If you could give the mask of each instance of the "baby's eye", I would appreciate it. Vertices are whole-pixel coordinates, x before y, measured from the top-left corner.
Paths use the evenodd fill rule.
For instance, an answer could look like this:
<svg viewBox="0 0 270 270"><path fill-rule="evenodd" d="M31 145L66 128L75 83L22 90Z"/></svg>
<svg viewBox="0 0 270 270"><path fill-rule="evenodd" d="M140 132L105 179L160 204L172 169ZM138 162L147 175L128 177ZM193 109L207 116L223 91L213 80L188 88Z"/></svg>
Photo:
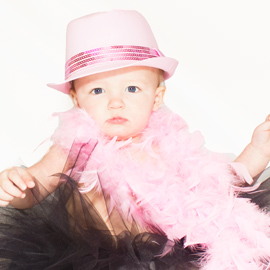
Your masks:
<svg viewBox="0 0 270 270"><path fill-rule="evenodd" d="M105 91L101 88L93 88L95 89L91 90L90 94L91 93L95 95L97 95L102 93Z"/></svg>
<svg viewBox="0 0 270 270"><path fill-rule="evenodd" d="M139 91L139 88L135 86L128 86L126 89L127 93L128 92L134 93Z"/></svg>

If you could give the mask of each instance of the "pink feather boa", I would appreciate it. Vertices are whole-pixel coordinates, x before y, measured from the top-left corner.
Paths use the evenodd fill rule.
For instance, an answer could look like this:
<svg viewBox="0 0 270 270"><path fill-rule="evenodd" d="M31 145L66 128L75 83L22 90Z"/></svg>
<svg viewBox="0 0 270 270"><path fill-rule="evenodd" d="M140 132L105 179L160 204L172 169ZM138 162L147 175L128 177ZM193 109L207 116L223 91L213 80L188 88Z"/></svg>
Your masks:
<svg viewBox="0 0 270 270"><path fill-rule="evenodd" d="M90 139L97 140L98 143L81 175L80 181L85 187L81 192L86 192L94 188L98 191L102 190L110 198L111 208L116 208L128 219L134 218L141 227L147 230L149 224L156 225L166 233L169 239L178 239L186 236L185 246L200 244L207 246L207 253L202 259L202 270L231 270L235 269L248 270L267 269L268 262L270 257L270 217L247 199L236 197L240 188L234 185L246 171L241 165L231 166L225 156L207 150L203 147L204 139L198 131L190 135L186 123L178 116L165 107L152 114L148 125L142 134L141 143L134 143L130 140L125 141L109 140L100 133L95 123L83 110L76 108L64 113L59 113L60 123L52 138L54 143L69 150L75 139L81 143L87 143Z"/></svg>

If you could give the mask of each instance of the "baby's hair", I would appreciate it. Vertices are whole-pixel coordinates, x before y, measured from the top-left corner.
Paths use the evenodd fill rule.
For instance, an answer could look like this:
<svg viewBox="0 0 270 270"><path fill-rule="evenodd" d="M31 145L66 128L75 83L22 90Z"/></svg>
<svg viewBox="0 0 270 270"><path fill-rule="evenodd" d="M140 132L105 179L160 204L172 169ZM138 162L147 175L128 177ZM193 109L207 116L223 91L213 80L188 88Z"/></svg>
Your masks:
<svg viewBox="0 0 270 270"><path fill-rule="evenodd" d="M162 86L166 86L165 81L161 81L159 85L161 87Z"/></svg>
<svg viewBox="0 0 270 270"><path fill-rule="evenodd" d="M71 81L70 82L70 90L72 90L77 91L75 89L74 80L73 80Z"/></svg>
<svg viewBox="0 0 270 270"><path fill-rule="evenodd" d="M159 70L159 86L167 86L165 84L164 75L164 71L160 69Z"/></svg>

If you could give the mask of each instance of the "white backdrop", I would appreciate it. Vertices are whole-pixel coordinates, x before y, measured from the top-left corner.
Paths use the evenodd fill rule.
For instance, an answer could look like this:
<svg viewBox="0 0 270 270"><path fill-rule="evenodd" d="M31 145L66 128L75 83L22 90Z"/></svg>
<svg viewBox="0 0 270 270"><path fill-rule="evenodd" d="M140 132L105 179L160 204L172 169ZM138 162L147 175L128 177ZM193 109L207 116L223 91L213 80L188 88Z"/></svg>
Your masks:
<svg viewBox="0 0 270 270"><path fill-rule="evenodd" d="M167 83L166 104L183 117L189 124L191 131L199 130L204 134L207 148L219 152L228 152L238 155L250 140L253 130L270 112L269 100L270 78L270 37L269 33L270 19L270 0L229 0L225 1L209 0L169 0L165 1L153 0L138 0L134 1L118 0L31 0L0 0L0 74L1 78L0 85L1 96L0 105L0 170L17 163L19 157L28 166L37 160L48 145L43 144L43 150L34 151L39 144L48 138L57 123L49 118L53 112L66 110L72 106L69 97L45 86L49 82L60 82L64 76L65 42L65 31L67 23L74 18L94 12L115 9L136 9L144 15L150 24L163 54L179 59L179 66L175 75Z"/></svg>

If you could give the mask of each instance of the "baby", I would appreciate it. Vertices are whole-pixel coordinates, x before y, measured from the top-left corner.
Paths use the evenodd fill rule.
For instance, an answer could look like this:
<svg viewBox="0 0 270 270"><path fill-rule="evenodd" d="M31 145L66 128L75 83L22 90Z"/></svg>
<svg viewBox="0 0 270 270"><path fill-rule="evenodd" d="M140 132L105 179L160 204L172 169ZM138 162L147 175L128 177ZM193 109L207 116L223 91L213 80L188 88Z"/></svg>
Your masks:
<svg viewBox="0 0 270 270"><path fill-rule="evenodd" d="M62 92L70 95L75 105L73 109L67 112L58 114L60 123L52 138L54 144L40 161L27 169L16 167L5 170L0 175L0 206L10 205L18 209L34 208L49 200L47 196L56 192L66 183L75 180L75 194L95 212L93 220L100 218L98 232L108 230L110 236L118 236L127 231L132 234L133 251L138 269L187 269L191 269L195 265L204 269L265 269L270 255L269 217L246 199L237 197L237 192L246 190L242 186L254 184L252 178L262 172L270 160L270 116L255 129L251 141L234 163L228 163L224 157L207 151L202 146L203 140L198 133L189 134L185 122L166 108L163 102L166 89L164 81L172 76L177 65L177 61L163 55L160 51L149 26L143 17L135 11L114 11L92 14L72 21L67 28L67 47L66 80L62 83L48 85ZM143 243L148 232L163 239L150 241L160 246L150 259L143 259L142 248L135 249L133 237L140 236ZM99 254L92 268L87 264L84 269L100 269L101 260ZM67 198L68 209L75 215L81 212L81 205L78 209L70 206L70 199ZM109 255L105 255L106 266L112 263L112 254L116 251L114 247ZM118 260L126 267L133 265L134 261L124 262L123 258ZM118 237L115 246L121 246L121 242ZM117 266L107 269L121 269L116 262ZM88 230L92 232L93 222ZM83 229L90 224L83 224ZM167 260L168 252L172 254ZM5 255L7 259L16 260ZM131 255L122 251L125 256ZM96 239L104 239L103 235Z"/></svg>

